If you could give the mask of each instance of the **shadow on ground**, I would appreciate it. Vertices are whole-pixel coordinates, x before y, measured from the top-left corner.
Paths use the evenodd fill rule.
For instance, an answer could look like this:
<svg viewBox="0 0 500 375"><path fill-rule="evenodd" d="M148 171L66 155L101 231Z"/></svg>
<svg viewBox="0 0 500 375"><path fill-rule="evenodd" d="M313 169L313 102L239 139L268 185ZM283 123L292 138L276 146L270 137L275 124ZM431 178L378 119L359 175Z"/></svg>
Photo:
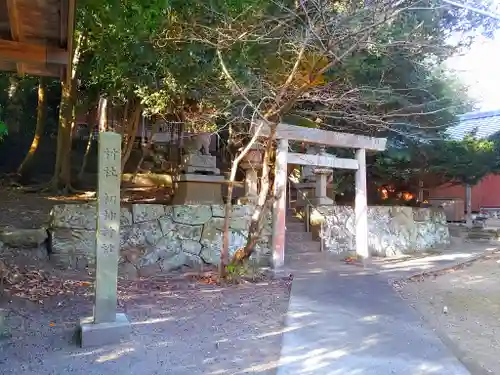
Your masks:
<svg viewBox="0 0 500 375"><path fill-rule="evenodd" d="M301 255L300 264L304 266L303 270L295 269L289 309L283 340L283 349L278 375L388 375L392 374L441 375L465 375L470 374L426 324L417 312L401 299L388 282L387 276L353 265L344 265L338 262L333 263L327 255Z"/></svg>
<svg viewBox="0 0 500 375"><path fill-rule="evenodd" d="M126 312L133 324L133 334L129 342L96 350L78 348L75 343L74 332L79 318L91 314L91 301L82 297L36 310L32 309L11 310L8 320L12 328L13 337L0 343L0 374L30 374L139 374L143 375L156 374L274 374L279 356L284 317L288 303L288 285L284 282L273 281L259 284L222 288L183 282L175 285L162 283L148 283L148 287L121 288L122 310Z"/></svg>

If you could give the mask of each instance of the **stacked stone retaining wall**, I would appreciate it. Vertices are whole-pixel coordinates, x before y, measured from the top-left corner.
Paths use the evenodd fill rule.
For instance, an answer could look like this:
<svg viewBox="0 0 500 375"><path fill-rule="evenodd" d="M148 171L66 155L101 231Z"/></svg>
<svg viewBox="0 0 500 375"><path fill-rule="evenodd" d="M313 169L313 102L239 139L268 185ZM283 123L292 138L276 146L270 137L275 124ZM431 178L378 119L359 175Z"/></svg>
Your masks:
<svg viewBox="0 0 500 375"><path fill-rule="evenodd" d="M132 276L138 274L144 276L160 272L168 272L186 266L196 268L205 264L218 265L222 243L222 233L224 218L224 205L188 205L170 206L158 204L133 204L129 207L122 207L121 212L120 243L121 241L120 268L122 273ZM52 240L52 257L61 267L81 268L95 265L96 213L96 206L92 204L65 204L55 206L51 212L50 229ZM229 233L229 250L231 255L247 241L249 222L255 207L249 205L238 205L233 207ZM269 216L264 226L263 234L253 258L261 264L269 262L271 225Z"/></svg>

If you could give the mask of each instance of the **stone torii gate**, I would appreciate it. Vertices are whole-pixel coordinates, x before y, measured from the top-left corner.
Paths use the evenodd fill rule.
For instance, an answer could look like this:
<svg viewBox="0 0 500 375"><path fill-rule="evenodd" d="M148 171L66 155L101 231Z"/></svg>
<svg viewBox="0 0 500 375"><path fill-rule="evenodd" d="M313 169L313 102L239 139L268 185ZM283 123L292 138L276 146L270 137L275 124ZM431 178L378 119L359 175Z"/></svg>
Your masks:
<svg viewBox="0 0 500 375"><path fill-rule="evenodd" d="M364 259L369 257L368 242L367 197L366 170L366 151L385 151L387 139L335 132L312 128L308 128L280 123L276 130L277 147L275 167L275 174L274 193L278 199L274 202L273 211L273 228L272 247L273 265L276 270L284 266L285 244L286 196L288 175L287 170L288 164L315 166L319 168L346 169L355 170L355 182L356 186L355 211L356 254ZM289 152L289 141L294 141L333 147L356 149L355 159L341 158L327 154L305 154ZM316 183L322 195L326 197L326 175L321 175ZM260 133L261 137L269 137L270 131L269 125L263 124Z"/></svg>

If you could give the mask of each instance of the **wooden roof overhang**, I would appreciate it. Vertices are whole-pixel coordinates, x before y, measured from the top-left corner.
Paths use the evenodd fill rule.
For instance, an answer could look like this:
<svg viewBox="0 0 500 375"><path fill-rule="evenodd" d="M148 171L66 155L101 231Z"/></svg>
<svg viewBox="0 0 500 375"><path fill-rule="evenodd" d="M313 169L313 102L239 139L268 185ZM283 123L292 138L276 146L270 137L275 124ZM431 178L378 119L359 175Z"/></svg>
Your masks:
<svg viewBox="0 0 500 375"><path fill-rule="evenodd" d="M19 74L24 74L65 78L70 69L73 44L75 9L75 0L0 0L0 70L9 71L15 71Z"/></svg>

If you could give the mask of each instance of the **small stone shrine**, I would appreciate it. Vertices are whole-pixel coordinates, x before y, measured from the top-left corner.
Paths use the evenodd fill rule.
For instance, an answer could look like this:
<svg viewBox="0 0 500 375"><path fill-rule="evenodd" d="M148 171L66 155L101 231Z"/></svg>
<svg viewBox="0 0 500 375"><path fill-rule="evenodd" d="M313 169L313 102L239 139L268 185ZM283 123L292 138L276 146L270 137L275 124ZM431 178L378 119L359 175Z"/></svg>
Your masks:
<svg viewBox="0 0 500 375"><path fill-rule="evenodd" d="M202 133L183 139L183 148L186 153L182 159L181 168L181 172L176 183L176 188L172 203L174 205L223 204L222 195L222 185L226 179L220 175L220 171L216 166L216 157L211 155L209 149L211 133Z"/></svg>

